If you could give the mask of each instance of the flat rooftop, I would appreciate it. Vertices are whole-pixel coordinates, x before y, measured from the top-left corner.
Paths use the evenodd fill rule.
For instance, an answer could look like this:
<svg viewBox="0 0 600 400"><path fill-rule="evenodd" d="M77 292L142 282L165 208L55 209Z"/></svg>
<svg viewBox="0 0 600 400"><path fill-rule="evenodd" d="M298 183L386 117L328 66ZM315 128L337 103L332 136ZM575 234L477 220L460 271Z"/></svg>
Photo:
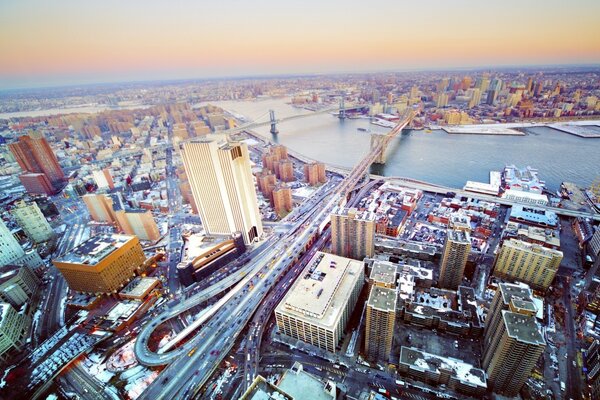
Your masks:
<svg viewBox="0 0 600 400"><path fill-rule="evenodd" d="M397 296L396 290L389 288L385 288L380 286L374 285L371 289L368 300L368 306L385 312L391 312L396 310Z"/></svg>
<svg viewBox="0 0 600 400"><path fill-rule="evenodd" d="M452 229L448 229L447 234L448 240L459 243L464 244L470 244L470 236L468 232Z"/></svg>
<svg viewBox="0 0 600 400"><path fill-rule="evenodd" d="M421 351L415 348L402 346L400 354L400 364L408 365L412 369L427 371L431 373L439 374L443 371L448 371L454 377L462 383L469 386L487 388L486 375L482 369L477 368L472 365L461 360L449 357L444 357Z"/></svg>
<svg viewBox="0 0 600 400"><path fill-rule="evenodd" d="M526 242L516 239L511 239L504 242L502 246L510 247L539 254L543 256L550 257L563 257L563 253L561 251L549 248L544 247L538 244Z"/></svg>
<svg viewBox="0 0 600 400"><path fill-rule="evenodd" d="M328 400L332 400L336 398L330 394L328 390L332 388L332 384L323 382L316 377L304 371L301 365L297 361L293 367L285 372L278 384L278 388L289 394L295 399Z"/></svg>
<svg viewBox="0 0 600 400"><path fill-rule="evenodd" d="M529 286L523 283L499 283L498 287L503 298L504 304L509 304L512 299L516 298L529 301L533 301L532 298L533 294Z"/></svg>
<svg viewBox="0 0 600 400"><path fill-rule="evenodd" d="M294 398L283 391L274 385L265 380L266 379L259 374L254 380L252 384L248 389L242 396L239 400L294 400Z"/></svg>
<svg viewBox="0 0 600 400"><path fill-rule="evenodd" d="M136 277L123 289L119 293L126 296L139 297L143 296L152 288L160 282L158 278L150 277Z"/></svg>
<svg viewBox="0 0 600 400"><path fill-rule="evenodd" d="M63 263L84 264L92 266L96 265L109 255L127 243L135 238L135 236L131 235L109 234L111 235L101 235L92 237L67 253L54 260L54 261Z"/></svg>
<svg viewBox="0 0 600 400"><path fill-rule="evenodd" d="M521 342L533 345L546 345L541 325L537 321L535 315L529 316L504 310L502 312L503 319L509 336L516 339Z"/></svg>
<svg viewBox="0 0 600 400"><path fill-rule="evenodd" d="M378 260L374 260L372 267L370 276L370 280L386 284L394 284L396 279L397 265L393 263L386 261Z"/></svg>
<svg viewBox="0 0 600 400"><path fill-rule="evenodd" d="M356 284L356 280L360 278L363 267L362 262L327 253L317 252L309 262L302 275L293 285L277 308L280 311L292 315L296 315L306 320L313 319L315 324L333 328L346 304Z"/></svg>
<svg viewBox="0 0 600 400"><path fill-rule="evenodd" d="M375 221L375 213L368 211L360 211L356 208L347 208L339 206L334 208L331 214L349 217L349 218L353 218L356 220Z"/></svg>

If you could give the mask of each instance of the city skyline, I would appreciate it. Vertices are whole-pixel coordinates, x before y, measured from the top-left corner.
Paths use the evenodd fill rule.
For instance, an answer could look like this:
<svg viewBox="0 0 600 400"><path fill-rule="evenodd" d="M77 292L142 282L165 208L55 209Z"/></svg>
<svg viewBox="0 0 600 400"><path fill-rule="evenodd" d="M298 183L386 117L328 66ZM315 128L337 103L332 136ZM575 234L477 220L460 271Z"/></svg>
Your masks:
<svg viewBox="0 0 600 400"><path fill-rule="evenodd" d="M514 1L477 4L432 1L416 4L398 4L382 0L366 8L361 4L330 2L326 4L304 3L302 8L265 1L257 5L228 1L206 6L183 0L175 5L153 1L144 3L144 7L112 2L98 4L64 1L50 8L38 1L4 4L0 22L0 49L6 57L0 69L0 84L4 89L106 82L292 74L309 74L442 68L474 68L522 65L586 65L600 63L600 30L594 20L600 9L600 4L587 0L580 0L566 7L557 1L546 2L543 8Z"/></svg>

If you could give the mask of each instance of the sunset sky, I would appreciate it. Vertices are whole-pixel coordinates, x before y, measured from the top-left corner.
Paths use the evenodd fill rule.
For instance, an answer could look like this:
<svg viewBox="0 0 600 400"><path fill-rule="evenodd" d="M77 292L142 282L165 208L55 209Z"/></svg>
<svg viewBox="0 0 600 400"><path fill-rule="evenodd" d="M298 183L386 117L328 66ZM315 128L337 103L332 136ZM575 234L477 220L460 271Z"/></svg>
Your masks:
<svg viewBox="0 0 600 400"><path fill-rule="evenodd" d="M193 78L266 74L344 72L541 64L600 64L600 0L504 0L500 1L450 0L391 1L315 0L294 1L278 0L218 0L208 1L162 0L66 0L0 0L0 89L82 83L154 79Z"/></svg>

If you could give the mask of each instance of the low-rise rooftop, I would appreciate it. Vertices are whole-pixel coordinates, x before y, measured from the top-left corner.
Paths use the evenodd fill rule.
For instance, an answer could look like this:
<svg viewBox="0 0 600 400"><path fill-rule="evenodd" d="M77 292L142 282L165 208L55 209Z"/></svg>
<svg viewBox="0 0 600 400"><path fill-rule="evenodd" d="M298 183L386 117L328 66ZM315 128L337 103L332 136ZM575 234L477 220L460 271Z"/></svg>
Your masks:
<svg viewBox="0 0 600 400"><path fill-rule="evenodd" d="M469 386L487 388L485 371L465 362L461 360L449 357L444 357L424 352L414 348L402 346L400 354L400 363L409 366L409 368L427 372L431 374L442 374L442 370L447 373L462 383Z"/></svg>

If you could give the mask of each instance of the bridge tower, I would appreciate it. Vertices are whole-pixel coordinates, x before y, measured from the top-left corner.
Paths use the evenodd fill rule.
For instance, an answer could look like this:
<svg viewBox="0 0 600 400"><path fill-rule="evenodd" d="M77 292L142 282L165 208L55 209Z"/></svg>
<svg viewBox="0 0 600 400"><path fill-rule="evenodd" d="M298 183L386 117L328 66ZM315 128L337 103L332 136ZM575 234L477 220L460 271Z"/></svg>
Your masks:
<svg viewBox="0 0 600 400"><path fill-rule="evenodd" d="M375 133L371 133L370 148L373 149L376 147L381 145L381 150L377 157L372 163L379 164L385 164L386 160L386 154L387 146L386 135L379 134Z"/></svg>
<svg viewBox="0 0 600 400"><path fill-rule="evenodd" d="M340 99L340 106L338 116L339 119L345 119L346 117L345 102L343 94Z"/></svg>
<svg viewBox="0 0 600 400"><path fill-rule="evenodd" d="M276 135L279 133L279 132L276 126L277 121L275 117L275 113L274 110L269 110L270 120L271 124L270 133Z"/></svg>

